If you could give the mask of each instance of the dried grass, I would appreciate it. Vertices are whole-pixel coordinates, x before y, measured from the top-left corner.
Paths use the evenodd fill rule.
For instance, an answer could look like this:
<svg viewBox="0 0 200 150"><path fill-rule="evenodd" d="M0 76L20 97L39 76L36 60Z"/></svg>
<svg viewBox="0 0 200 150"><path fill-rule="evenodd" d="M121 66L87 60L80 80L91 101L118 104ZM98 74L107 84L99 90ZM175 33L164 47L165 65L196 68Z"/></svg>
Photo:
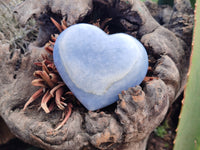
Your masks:
<svg viewBox="0 0 200 150"><path fill-rule="evenodd" d="M21 49L22 54L23 53L27 50L28 44L36 39L36 35L38 31L37 26L36 28L36 23L34 19L30 19L25 26L21 26L18 22L14 15L14 7L23 1L24 0L1 0L0 3L0 32L4 34L2 35L1 33L0 40L3 40L4 42L8 42L11 46L10 50L12 51L16 49Z"/></svg>

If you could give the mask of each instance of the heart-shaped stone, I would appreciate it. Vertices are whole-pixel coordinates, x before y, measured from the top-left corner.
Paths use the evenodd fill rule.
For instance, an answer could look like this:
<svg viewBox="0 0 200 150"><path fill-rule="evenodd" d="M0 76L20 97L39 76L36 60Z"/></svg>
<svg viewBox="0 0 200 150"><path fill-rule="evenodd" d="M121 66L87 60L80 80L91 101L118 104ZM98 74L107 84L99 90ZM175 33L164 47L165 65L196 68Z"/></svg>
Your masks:
<svg viewBox="0 0 200 150"><path fill-rule="evenodd" d="M113 103L118 100L118 95L122 90L126 90L130 87L133 87L140 84L144 78L146 74L148 66L148 59L146 51L142 45L138 40L133 37L123 33L119 33L110 35L107 34L99 28L93 25L81 23L81 24L72 25L61 33L58 37L55 44L53 54L54 62L59 73L62 78L66 84L81 103L89 110L94 110L102 108L107 106Z"/></svg>

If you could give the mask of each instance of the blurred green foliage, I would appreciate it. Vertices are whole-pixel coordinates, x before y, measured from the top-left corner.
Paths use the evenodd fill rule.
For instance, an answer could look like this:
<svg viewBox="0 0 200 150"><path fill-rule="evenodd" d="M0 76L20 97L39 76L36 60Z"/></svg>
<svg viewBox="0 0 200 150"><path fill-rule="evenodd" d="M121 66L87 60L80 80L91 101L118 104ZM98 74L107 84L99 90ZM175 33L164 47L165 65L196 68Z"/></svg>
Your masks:
<svg viewBox="0 0 200 150"><path fill-rule="evenodd" d="M167 134L167 129L169 129L169 127L167 121L165 121L165 122L154 130L154 133L158 136L162 138Z"/></svg>
<svg viewBox="0 0 200 150"><path fill-rule="evenodd" d="M173 6L174 2L174 0L158 0L158 4L160 5L167 4L171 6Z"/></svg>
<svg viewBox="0 0 200 150"><path fill-rule="evenodd" d="M174 0L151 0L154 2L158 3L160 5L167 4L173 6L173 4ZM143 1L147 1L145 0L140 0Z"/></svg>
<svg viewBox="0 0 200 150"><path fill-rule="evenodd" d="M200 57L200 41L199 43L200 35L200 0L197 0L197 4L195 10L195 22L193 34L193 45L190 64L190 68L188 80L187 85L185 91L185 95L181 112L178 128L177 137L176 135L174 150L200 150L200 98L200 67L199 63Z"/></svg>
<svg viewBox="0 0 200 150"><path fill-rule="evenodd" d="M196 1L197 0L190 0L192 7L194 8Z"/></svg>

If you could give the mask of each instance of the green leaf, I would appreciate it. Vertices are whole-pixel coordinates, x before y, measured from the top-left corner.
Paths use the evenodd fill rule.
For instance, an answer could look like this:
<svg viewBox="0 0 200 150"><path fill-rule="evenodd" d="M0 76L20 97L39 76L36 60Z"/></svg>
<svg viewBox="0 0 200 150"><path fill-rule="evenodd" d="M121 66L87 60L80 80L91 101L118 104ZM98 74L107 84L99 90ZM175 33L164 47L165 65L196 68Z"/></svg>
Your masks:
<svg viewBox="0 0 200 150"><path fill-rule="evenodd" d="M190 67L190 73L188 79L187 86L185 90L185 95L183 105L181 112L178 128L177 136L175 142L174 150L200 150L200 66L199 62L200 58L200 41L199 43L200 37L200 0L197 0L198 6L196 3L195 14L195 24L193 34L193 44Z"/></svg>
<svg viewBox="0 0 200 150"><path fill-rule="evenodd" d="M150 0L157 3L160 5L162 5L166 4L172 6L173 6L174 0ZM144 2L145 1L147 0L140 0Z"/></svg>
<svg viewBox="0 0 200 150"><path fill-rule="evenodd" d="M194 6L196 2L196 0L190 0L192 6L194 9Z"/></svg>
<svg viewBox="0 0 200 150"><path fill-rule="evenodd" d="M172 6L173 6L174 2L174 0L159 0L158 3L160 5L166 4Z"/></svg>

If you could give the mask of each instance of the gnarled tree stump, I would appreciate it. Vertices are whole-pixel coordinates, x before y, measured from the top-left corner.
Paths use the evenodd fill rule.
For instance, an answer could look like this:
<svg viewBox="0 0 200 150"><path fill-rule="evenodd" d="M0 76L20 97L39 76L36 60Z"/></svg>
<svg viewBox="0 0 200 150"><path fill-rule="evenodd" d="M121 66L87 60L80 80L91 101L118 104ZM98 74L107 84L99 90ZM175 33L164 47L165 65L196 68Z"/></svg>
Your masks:
<svg viewBox="0 0 200 150"><path fill-rule="evenodd" d="M40 24L40 30L36 44L41 46L49 39L51 34L55 31L52 24L47 21L46 24L40 23L45 20L38 18L41 14L56 15L58 20L65 16L69 25L79 22L90 21L93 16L98 15L98 10L104 14L99 16L104 19L103 15L107 15L113 19L108 24L111 33L120 32L125 32L137 38L143 43L146 48L152 70L148 72L148 76L158 77L151 80L145 81L139 86L131 87L126 91L119 92L119 101L115 104L99 111L89 112L81 106L74 106L72 114L66 124L60 130L53 130L62 117L62 111L56 110L47 115L42 110L38 111L36 106L30 107L25 111L22 110L23 106L36 89L36 88L30 85L33 78L32 74L36 68L33 63L41 58L41 54L46 52L40 47L30 46L29 51L24 54L20 54L20 50L16 50L11 58L9 48L9 44L0 44L0 83L1 87L0 96L0 114L10 128L14 135L26 142L47 149L57 150L74 149L120 149L145 150L147 141L150 134L161 122L164 118L169 107L181 93L185 84L188 69L190 52L190 43L189 38L182 37L186 34L191 37L192 25L185 20L182 20L183 27L178 26L175 21L181 18L180 14L187 16L188 11L184 11L179 7L181 2L179 0L175 0L175 11L168 26L166 22L162 26L154 19L144 3L139 0L64 0L60 1L52 0L27 0L15 8L18 18L21 24L25 24L28 19L35 14ZM16 69L17 62L20 62L20 67ZM185 33L185 27L189 33ZM154 16L156 19L156 12Z"/></svg>

